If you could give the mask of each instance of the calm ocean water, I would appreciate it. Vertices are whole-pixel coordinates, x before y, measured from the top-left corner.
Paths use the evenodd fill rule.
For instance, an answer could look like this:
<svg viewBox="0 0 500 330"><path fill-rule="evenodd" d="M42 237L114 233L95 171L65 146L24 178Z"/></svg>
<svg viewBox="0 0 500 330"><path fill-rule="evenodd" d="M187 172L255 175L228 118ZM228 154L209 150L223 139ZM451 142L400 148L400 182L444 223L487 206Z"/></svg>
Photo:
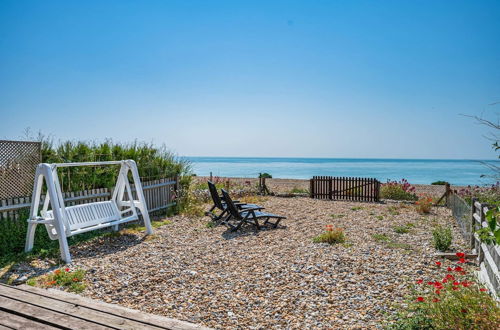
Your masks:
<svg viewBox="0 0 500 330"><path fill-rule="evenodd" d="M275 178L285 178L308 179L315 175L334 176L374 177L383 182L389 179L394 180L407 179L410 183L421 184L429 184L435 181L443 180L455 185L481 185L494 183L492 179L480 177L484 174L493 173L479 161L475 160L419 160L397 159L338 159L316 158L250 158L228 157L185 157L193 163L194 173L200 176L207 176L212 172L214 176L237 177L257 177L259 172L267 172ZM500 161L489 161L499 165Z"/></svg>

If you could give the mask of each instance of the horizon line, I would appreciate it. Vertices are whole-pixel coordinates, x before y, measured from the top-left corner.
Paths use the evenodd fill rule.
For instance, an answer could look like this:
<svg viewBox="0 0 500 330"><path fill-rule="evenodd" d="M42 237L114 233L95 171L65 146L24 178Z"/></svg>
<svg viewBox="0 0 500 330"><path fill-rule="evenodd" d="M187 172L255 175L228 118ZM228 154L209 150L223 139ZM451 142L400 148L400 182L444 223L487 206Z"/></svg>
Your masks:
<svg viewBox="0 0 500 330"><path fill-rule="evenodd" d="M358 160L418 160L441 161L500 161L500 159L496 158L492 159L478 159L456 158L391 158L393 157L383 158L367 157L363 158L359 157L303 157L281 156L277 157L265 156L178 156L184 158L229 158L262 159L328 159L337 160L341 159Z"/></svg>

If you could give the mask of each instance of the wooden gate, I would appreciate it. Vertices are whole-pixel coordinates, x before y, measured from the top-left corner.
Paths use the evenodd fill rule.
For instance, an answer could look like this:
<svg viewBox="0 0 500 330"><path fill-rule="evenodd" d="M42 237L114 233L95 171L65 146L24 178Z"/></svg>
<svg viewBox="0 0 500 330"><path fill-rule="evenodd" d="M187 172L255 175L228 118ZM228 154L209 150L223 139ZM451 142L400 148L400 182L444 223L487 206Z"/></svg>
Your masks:
<svg viewBox="0 0 500 330"><path fill-rule="evenodd" d="M338 200L355 201L379 202L380 182L373 178L338 177L322 176L314 176L310 181L310 197L318 199Z"/></svg>

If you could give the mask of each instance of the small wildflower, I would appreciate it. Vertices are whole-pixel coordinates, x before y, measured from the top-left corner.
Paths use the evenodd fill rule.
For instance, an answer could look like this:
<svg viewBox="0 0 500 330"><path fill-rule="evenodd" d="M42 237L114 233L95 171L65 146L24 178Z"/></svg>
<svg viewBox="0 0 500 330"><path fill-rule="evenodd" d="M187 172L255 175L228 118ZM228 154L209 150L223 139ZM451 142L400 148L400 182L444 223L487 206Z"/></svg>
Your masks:
<svg viewBox="0 0 500 330"><path fill-rule="evenodd" d="M435 264L439 267L443 264L439 261L436 261Z"/></svg>
<svg viewBox="0 0 500 330"><path fill-rule="evenodd" d="M419 296L420 297L417 297L416 301L419 302L423 302L424 300L424 298Z"/></svg>

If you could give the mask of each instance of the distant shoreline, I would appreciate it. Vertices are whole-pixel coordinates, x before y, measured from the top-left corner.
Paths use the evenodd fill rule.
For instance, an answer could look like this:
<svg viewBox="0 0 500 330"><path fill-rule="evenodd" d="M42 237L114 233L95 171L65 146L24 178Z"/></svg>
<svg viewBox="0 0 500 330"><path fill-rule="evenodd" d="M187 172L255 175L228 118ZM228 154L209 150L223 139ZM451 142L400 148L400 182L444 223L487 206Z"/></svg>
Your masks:
<svg viewBox="0 0 500 330"><path fill-rule="evenodd" d="M293 190L296 189L308 191L310 182L309 179L290 179L274 178L270 179L266 179L266 184L272 193L285 194L289 193ZM445 191L445 185L436 185L414 184L416 194L427 194L436 197L441 197ZM231 182L239 184L247 184L248 182L252 185L258 184L258 178L250 178L228 177L219 177L222 179L229 179ZM210 179L206 176L195 176L195 181L202 183ZM460 188L460 186L452 186L456 189Z"/></svg>

